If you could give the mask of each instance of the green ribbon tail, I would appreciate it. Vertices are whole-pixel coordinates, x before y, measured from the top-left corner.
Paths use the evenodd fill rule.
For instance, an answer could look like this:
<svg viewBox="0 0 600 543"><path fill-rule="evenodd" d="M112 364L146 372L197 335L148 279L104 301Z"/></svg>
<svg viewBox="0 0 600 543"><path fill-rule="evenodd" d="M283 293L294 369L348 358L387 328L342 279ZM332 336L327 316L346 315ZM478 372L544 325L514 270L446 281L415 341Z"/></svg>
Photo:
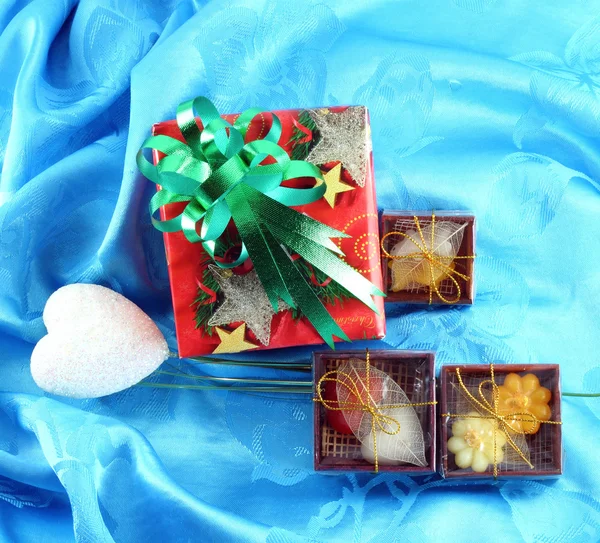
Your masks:
<svg viewBox="0 0 600 543"><path fill-rule="evenodd" d="M262 199L270 199L254 188L242 184L231 190L226 199L238 230L274 310L276 310L280 298L293 308L298 308L311 323L323 339L330 347L334 347L333 336L350 342L348 337L331 316L282 245L282 241L273 234L257 209L264 203Z"/></svg>
<svg viewBox="0 0 600 543"><path fill-rule="evenodd" d="M270 228L276 237L284 243L293 251L297 253L316 268L323 272L334 281L343 287L351 294L376 313L380 314L373 300L372 295L385 296L378 288L356 270L329 251L323 251L319 245L312 240L302 239L297 233L264 218Z"/></svg>
<svg viewBox="0 0 600 543"><path fill-rule="evenodd" d="M386 296L366 278L333 253L343 254L337 246L331 241L330 237L336 237L340 238L348 236L303 214L297 212L262 194L260 198L256 199L255 209L258 216L268 227L277 240L291 250L297 253L344 288L377 314L379 314L372 295Z"/></svg>
<svg viewBox="0 0 600 543"><path fill-rule="evenodd" d="M330 238L346 238L351 237L333 228L291 208L266 195L262 194L263 197L256 200L256 210L260 215L262 220L276 227L283 227L285 230L293 232L294 237L299 235L300 239L311 241L322 249L325 248L332 252L343 256L342 252Z"/></svg>
<svg viewBox="0 0 600 543"><path fill-rule="evenodd" d="M349 342L351 340L331 316L295 263L283 249L273 233L267 228L264 233L266 242L272 247L278 248L280 254L276 257L277 263L289 292L293 293L293 299L297 307L313 326L330 348L334 348L334 336Z"/></svg>

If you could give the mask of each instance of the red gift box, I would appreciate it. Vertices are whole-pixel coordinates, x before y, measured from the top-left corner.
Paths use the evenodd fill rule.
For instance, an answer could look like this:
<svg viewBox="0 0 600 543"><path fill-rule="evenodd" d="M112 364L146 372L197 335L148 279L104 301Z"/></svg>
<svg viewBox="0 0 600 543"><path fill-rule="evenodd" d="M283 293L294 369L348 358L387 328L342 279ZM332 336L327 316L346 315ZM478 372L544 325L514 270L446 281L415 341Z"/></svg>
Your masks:
<svg viewBox="0 0 600 543"><path fill-rule="evenodd" d="M373 171L368 112L363 106L353 106L361 109L364 114L366 143L362 146L365 166L364 187L354 180L342 162L341 182L354 188L337 194L334 198L335 207L332 209L324 197L313 203L293 208L352 237L333 240L344 253L346 262L359 271L380 290L383 286L379 250L378 220ZM208 265L209 259L200 243L190 243L181 231L164 234L175 319L179 357L189 357L212 353L221 341L216 334L210 335L196 327L194 302L197 298L204 268ZM385 322L382 297L374 297L379 316L355 298L325 304L330 314L350 339L377 339L385 336ZM324 343L322 338L306 318L295 319L291 311L287 310L275 314L272 319L269 345L262 345L250 330L246 328L246 339L257 346L257 350ZM311 132L298 122L302 110L274 111L281 121L282 131L279 144L292 156L292 138L310 146ZM183 141L176 120L154 124L153 135L167 135ZM252 122L246 140L254 139L269 128L270 114L260 115L263 124ZM170 219L182 211L183 206L172 205L169 209L161 208L161 220ZM315 110L321 114L338 115L349 109L348 107L333 107L326 110ZM319 166L323 172L331 171L340 161L333 161ZM233 124L238 115L223 115L224 119ZM219 327L230 331L236 328L242 322ZM155 163L162 157L154 150ZM312 280L315 285L319 285L314 274ZM243 273L248 271L247 267L236 272Z"/></svg>

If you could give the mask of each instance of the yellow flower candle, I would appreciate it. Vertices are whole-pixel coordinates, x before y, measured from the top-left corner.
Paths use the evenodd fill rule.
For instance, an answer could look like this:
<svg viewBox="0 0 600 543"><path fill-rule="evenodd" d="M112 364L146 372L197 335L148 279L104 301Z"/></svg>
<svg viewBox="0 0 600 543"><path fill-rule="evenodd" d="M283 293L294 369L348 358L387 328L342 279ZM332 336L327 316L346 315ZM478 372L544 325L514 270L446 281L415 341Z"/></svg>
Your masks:
<svg viewBox="0 0 600 543"><path fill-rule="evenodd" d="M533 374L527 374L522 377L515 373L511 373L506 376L503 385L498 387L498 413L505 416L515 414L515 419L519 419L518 414L530 414L536 417L539 421L513 420L508 423L514 431L520 433L533 434L537 433L540 427L540 421L546 421L550 420L552 413L548 404L551 398L551 391L541 386L538 377Z"/></svg>
<svg viewBox="0 0 600 543"><path fill-rule="evenodd" d="M504 433L498 429L495 421L483 418L475 418L481 416L476 412L471 412L464 418L460 419L453 423L452 428L453 436L448 440L447 449L455 455L455 461L458 467L463 469L472 468L474 472L482 473L486 471L489 465L502 462L504 458L504 452L503 448L507 441Z"/></svg>

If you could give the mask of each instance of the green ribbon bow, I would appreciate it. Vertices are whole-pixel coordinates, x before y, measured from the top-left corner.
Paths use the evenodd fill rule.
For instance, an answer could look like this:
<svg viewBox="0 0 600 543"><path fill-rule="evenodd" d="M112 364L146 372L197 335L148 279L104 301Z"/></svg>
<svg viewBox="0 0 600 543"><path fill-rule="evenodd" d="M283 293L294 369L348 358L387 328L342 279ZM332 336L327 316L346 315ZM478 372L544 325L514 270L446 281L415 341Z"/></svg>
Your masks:
<svg viewBox="0 0 600 543"><path fill-rule="evenodd" d="M349 236L290 208L314 202L322 197L326 189L325 184L316 182L321 178L320 170L308 162L292 160L278 143L281 133L281 121L272 113L272 126L263 138L245 143L247 131L254 117L263 112L257 108L249 109L238 117L233 125L222 119L213 104L205 96L179 104L177 111L177 122L186 143L165 135L152 136L145 141L137 155L137 165L142 174L162 188L151 198L150 209L154 226L162 232L181 231L191 243L201 242L206 251L219 267L234 268L250 258L275 312L280 298L292 308L298 308L309 320L324 340L333 348L333 336L349 341L348 337L333 319L293 261L288 251L295 252L342 286L371 309L377 311L371 295L384 295L381 291L337 256L343 254L330 239ZM242 241L241 253L235 262L225 263L215 259L217 241L224 233L231 219L234 223ZM160 207L179 202L188 202L183 212L174 218L162 221L154 217ZM281 186L282 182L297 178L315 178L315 187L302 189ZM144 149L154 149L166 155L155 166L144 157ZM194 115L199 115L203 128L199 129Z"/></svg>

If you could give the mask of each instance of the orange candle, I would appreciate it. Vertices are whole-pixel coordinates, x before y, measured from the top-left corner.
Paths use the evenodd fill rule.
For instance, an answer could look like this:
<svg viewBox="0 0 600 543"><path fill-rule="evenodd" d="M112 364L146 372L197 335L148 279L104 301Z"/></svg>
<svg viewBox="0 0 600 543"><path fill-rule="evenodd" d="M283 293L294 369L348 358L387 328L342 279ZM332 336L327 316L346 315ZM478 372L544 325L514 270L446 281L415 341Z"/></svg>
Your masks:
<svg viewBox="0 0 600 543"><path fill-rule="evenodd" d="M514 414L514 419L508 422L509 426L516 432L531 434L537 433L540 427L540 421L546 421L550 420L552 413L548 404L551 398L551 391L541 386L538 377L533 374L527 374L522 377L515 373L511 373L506 376L503 385L498 387L498 411L500 415L509 416ZM537 421L518 420L526 413L536 417Z"/></svg>

